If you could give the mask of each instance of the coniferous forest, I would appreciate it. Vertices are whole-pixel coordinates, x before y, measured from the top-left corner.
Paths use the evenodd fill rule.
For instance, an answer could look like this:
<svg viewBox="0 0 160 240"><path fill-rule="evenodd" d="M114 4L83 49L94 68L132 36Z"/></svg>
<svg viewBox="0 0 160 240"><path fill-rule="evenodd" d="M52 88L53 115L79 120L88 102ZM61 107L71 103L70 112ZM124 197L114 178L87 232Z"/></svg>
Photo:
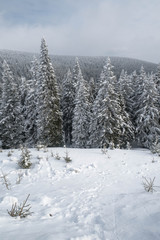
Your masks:
<svg viewBox="0 0 160 240"><path fill-rule="evenodd" d="M63 75L63 79L59 82L60 76L55 75L55 70L48 52L48 48L45 39L41 39L40 56L34 56L30 67L28 77L24 76L16 77L6 59L3 59L3 63L1 67L2 71L0 90L0 138L3 148L16 148L22 145L33 147L38 144L43 144L49 147L57 147L65 145L69 147L84 148L90 148L115 147L119 148L140 147L144 147L156 151L160 144L160 66L158 66L155 73L151 72L142 65L138 73L136 70L128 73L125 69L121 69L121 73L117 75L114 71L114 67L109 57L107 58L99 76L96 76L95 69L90 69L89 78L83 75L79 59L75 58L74 68L68 68Z"/></svg>

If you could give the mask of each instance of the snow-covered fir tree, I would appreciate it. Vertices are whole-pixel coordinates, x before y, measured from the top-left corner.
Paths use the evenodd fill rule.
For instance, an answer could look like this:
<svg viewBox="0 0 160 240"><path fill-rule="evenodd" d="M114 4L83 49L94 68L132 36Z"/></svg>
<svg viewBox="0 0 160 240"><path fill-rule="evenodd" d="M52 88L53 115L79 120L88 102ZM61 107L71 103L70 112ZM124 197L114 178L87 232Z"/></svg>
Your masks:
<svg viewBox="0 0 160 240"><path fill-rule="evenodd" d="M75 99L75 97L79 87L78 84L79 84L78 77L78 76L81 71L81 67L80 69L79 60L77 56L75 59L75 64L72 71L72 83L74 88L73 91L74 89L73 95Z"/></svg>
<svg viewBox="0 0 160 240"><path fill-rule="evenodd" d="M134 73L130 75L128 75L126 71L122 70L119 80L119 88L124 98L126 110L129 115L132 121L133 117L133 107L134 101L133 103L134 90L133 85L135 73Z"/></svg>
<svg viewBox="0 0 160 240"><path fill-rule="evenodd" d="M158 94L158 97L157 106L159 110L160 113L160 64L158 64L156 73L155 74L153 78L156 85L157 90Z"/></svg>
<svg viewBox="0 0 160 240"><path fill-rule="evenodd" d="M31 68L30 73L31 71L31 78L27 83L27 92L24 105L24 119L25 117L24 124L24 128L26 139L26 145L29 146L33 146L36 144L37 140L37 98L38 93L37 92L38 73L38 68L39 66L38 61L35 56L31 64L32 65Z"/></svg>
<svg viewBox="0 0 160 240"><path fill-rule="evenodd" d="M75 100L74 116L73 119L72 133L73 141L72 139L73 145L74 147L83 148L87 147L88 136L89 132L88 133L89 128L90 112L90 108L88 90L87 90L84 78L83 78L81 70L80 70L78 75L77 78L78 81L77 86L78 86Z"/></svg>
<svg viewBox="0 0 160 240"><path fill-rule="evenodd" d="M44 37L41 42L41 46L40 63L38 81L38 98L37 111L38 115L37 120L37 126L38 130L37 133L38 141L42 142L48 146L62 146L63 141L62 134L62 113L60 110L60 99L58 87L56 78L54 70L50 59L48 53L48 49Z"/></svg>
<svg viewBox="0 0 160 240"><path fill-rule="evenodd" d="M95 81L93 77L91 77L88 84L89 99L89 101L92 105L94 101L96 96L96 86Z"/></svg>
<svg viewBox="0 0 160 240"><path fill-rule="evenodd" d="M125 111L122 101L120 93L118 90L116 78L112 70L114 66L112 66L109 58L104 66L100 77L100 81L101 85L97 96L93 105L93 112L92 121L90 125L90 134L89 145L92 147L98 147L109 146L111 142L116 146L126 146L126 144L132 140L134 135L133 131L133 127L128 115Z"/></svg>
<svg viewBox="0 0 160 240"><path fill-rule="evenodd" d="M135 114L136 118L135 120L136 124L136 138L139 144L143 146L144 147L149 148L151 149L154 143L159 143L160 141L160 132L159 115L159 111L157 107L158 96L158 92L155 85L153 78L153 74L148 77L145 73L143 68L142 67L140 76L141 80L141 82L143 78L143 83L142 83L143 87L143 91L138 96L137 102L138 108ZM142 89L142 87L139 88Z"/></svg>
<svg viewBox="0 0 160 240"><path fill-rule="evenodd" d="M74 98L74 90L75 92L74 86L72 80L72 74L70 70L71 69L69 69L66 76L65 77L63 81L62 88L62 103L63 121L63 127L65 139L65 143L68 147L69 146L72 144L72 127L73 115L74 105L75 107Z"/></svg>
<svg viewBox="0 0 160 240"><path fill-rule="evenodd" d="M5 148L18 147L23 141L23 122L22 111L20 101L19 90L17 85L13 77L13 74L7 62L4 59L3 65L3 69L2 80L3 84L2 89L2 102L0 112L0 138L2 142L2 146Z"/></svg>

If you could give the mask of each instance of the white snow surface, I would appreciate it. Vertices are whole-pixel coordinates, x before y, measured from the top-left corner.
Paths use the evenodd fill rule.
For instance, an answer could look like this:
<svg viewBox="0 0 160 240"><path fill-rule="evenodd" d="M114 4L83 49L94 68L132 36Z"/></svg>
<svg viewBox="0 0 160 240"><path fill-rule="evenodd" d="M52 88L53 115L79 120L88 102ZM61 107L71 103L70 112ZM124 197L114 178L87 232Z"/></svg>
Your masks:
<svg viewBox="0 0 160 240"><path fill-rule="evenodd" d="M30 149L32 166L31 169L19 169L17 162L20 159L21 150L13 150L11 156L8 155L9 150L3 150L0 154L0 169L4 174L8 174L7 179L11 183L9 191L5 186L1 177L0 182L0 240L7 240L20 239L27 240L160 240L160 188L156 187L153 193L145 191L142 182L144 181L143 177L150 179L155 178L155 185L160 187L160 157L154 155L148 150L144 149L122 150L118 149L114 150L108 150L107 154L103 154L100 149L67 149L68 153L73 162L66 163L64 159L66 149L63 148L50 148L43 150ZM13 203L21 204L25 200L29 193L30 196L27 203L31 205L32 215L25 218L15 218L10 216L7 211L11 209ZM16 183L18 179L18 174L23 175L20 184ZM59 161L53 156L58 153L61 158Z"/></svg>

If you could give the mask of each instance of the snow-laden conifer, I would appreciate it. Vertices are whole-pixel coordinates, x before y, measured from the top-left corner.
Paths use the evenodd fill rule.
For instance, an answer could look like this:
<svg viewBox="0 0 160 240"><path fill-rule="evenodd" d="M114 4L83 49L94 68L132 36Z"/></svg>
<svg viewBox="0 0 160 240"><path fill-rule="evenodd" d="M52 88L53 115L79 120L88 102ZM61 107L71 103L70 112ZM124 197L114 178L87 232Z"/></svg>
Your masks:
<svg viewBox="0 0 160 240"><path fill-rule="evenodd" d="M149 77L145 74L143 69L142 69L140 77L143 78L143 91L138 95L137 102L138 108L135 114L136 118L135 120L136 124L136 138L139 144L147 148L151 149L153 145L155 142L159 143L160 141L160 134L159 115L159 111L157 107L158 95L158 93L155 84L153 80L153 75L150 75Z"/></svg>
<svg viewBox="0 0 160 240"><path fill-rule="evenodd" d="M4 59L3 66L3 72L2 79L3 83L2 90L2 101L0 115L0 138L2 141L2 146L5 148L17 147L22 143L23 139L22 133L23 131L23 122L22 111L20 101L20 96L19 94L20 92L17 85L14 80L12 72L7 62Z"/></svg>
<svg viewBox="0 0 160 240"><path fill-rule="evenodd" d="M133 99L134 93L135 95L133 84L134 86L134 79L135 73L134 73L130 75L128 75L126 71L122 70L119 80L119 87L122 94L124 98L125 104L125 108L131 119L133 122L133 107L134 103Z"/></svg>
<svg viewBox="0 0 160 240"><path fill-rule="evenodd" d="M45 41L43 37L41 44L41 48L40 63L38 81L38 100L37 109L38 113L37 124L38 132L37 130L38 140L48 146L61 146L63 141L62 140L62 114L60 110L60 99L58 87L56 78L54 70L50 59L48 53L48 49Z"/></svg>
<svg viewBox="0 0 160 240"><path fill-rule="evenodd" d="M104 66L101 74L100 79L101 86L98 92L98 94L93 105L93 112L92 121L90 125L90 138L89 143L91 147L98 147L109 146L112 141L115 146L126 146L127 142L133 140L133 127L128 115L125 111L125 108L121 98L121 95L118 89L117 82L116 78L112 70L113 66L112 66L109 58Z"/></svg>
<svg viewBox="0 0 160 240"><path fill-rule="evenodd" d="M78 80L77 87L78 85L75 101L74 115L73 119L72 134L73 140L72 138L73 146L76 147L80 148L84 148L87 146L88 134L89 127L89 123L90 115L89 117L90 111L90 106L88 97L89 97L87 88L86 87L85 81L80 70L77 79Z"/></svg>
<svg viewBox="0 0 160 240"><path fill-rule="evenodd" d="M38 61L35 56L31 64L31 71L30 69L31 74L31 78L27 83L27 92L24 105L24 116L25 120L24 129L26 137L26 144L29 146L33 146L36 144L37 140L37 100L38 94L37 90L38 74L38 68L39 66Z"/></svg>
<svg viewBox="0 0 160 240"><path fill-rule="evenodd" d="M63 121L63 127L65 139L65 143L67 146L71 145L72 141L72 128L73 112L75 104L74 101L74 90L75 92L74 86L72 80L72 74L70 70L71 69L69 69L66 76L65 77L63 81L62 90L62 103Z"/></svg>

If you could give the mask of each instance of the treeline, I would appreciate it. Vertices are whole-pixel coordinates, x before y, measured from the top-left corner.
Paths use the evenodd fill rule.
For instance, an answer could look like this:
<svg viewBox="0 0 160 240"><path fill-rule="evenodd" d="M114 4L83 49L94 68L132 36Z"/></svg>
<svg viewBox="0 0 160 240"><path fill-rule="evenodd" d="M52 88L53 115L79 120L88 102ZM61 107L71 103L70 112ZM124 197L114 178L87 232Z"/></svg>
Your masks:
<svg viewBox="0 0 160 240"><path fill-rule="evenodd" d="M69 69L61 84L57 82L57 78L50 58L48 54L48 48L44 39L42 38L40 56L38 60L36 57L32 60L30 71L30 80L22 77L20 81L15 78L6 60L3 61L2 70L2 83L0 87L0 139L4 148L15 148L22 144L32 147L40 143L50 147L67 145L67 146L80 148L93 147L112 147L125 148L131 146L140 146L152 149L158 145L160 140L160 67L157 68L156 74L150 73L146 73L142 65L139 73L134 72L128 75L123 69L118 79L115 75L113 67L109 58L107 60L98 79L91 77L89 81L86 81L82 73L78 58L76 58L73 69Z"/></svg>

